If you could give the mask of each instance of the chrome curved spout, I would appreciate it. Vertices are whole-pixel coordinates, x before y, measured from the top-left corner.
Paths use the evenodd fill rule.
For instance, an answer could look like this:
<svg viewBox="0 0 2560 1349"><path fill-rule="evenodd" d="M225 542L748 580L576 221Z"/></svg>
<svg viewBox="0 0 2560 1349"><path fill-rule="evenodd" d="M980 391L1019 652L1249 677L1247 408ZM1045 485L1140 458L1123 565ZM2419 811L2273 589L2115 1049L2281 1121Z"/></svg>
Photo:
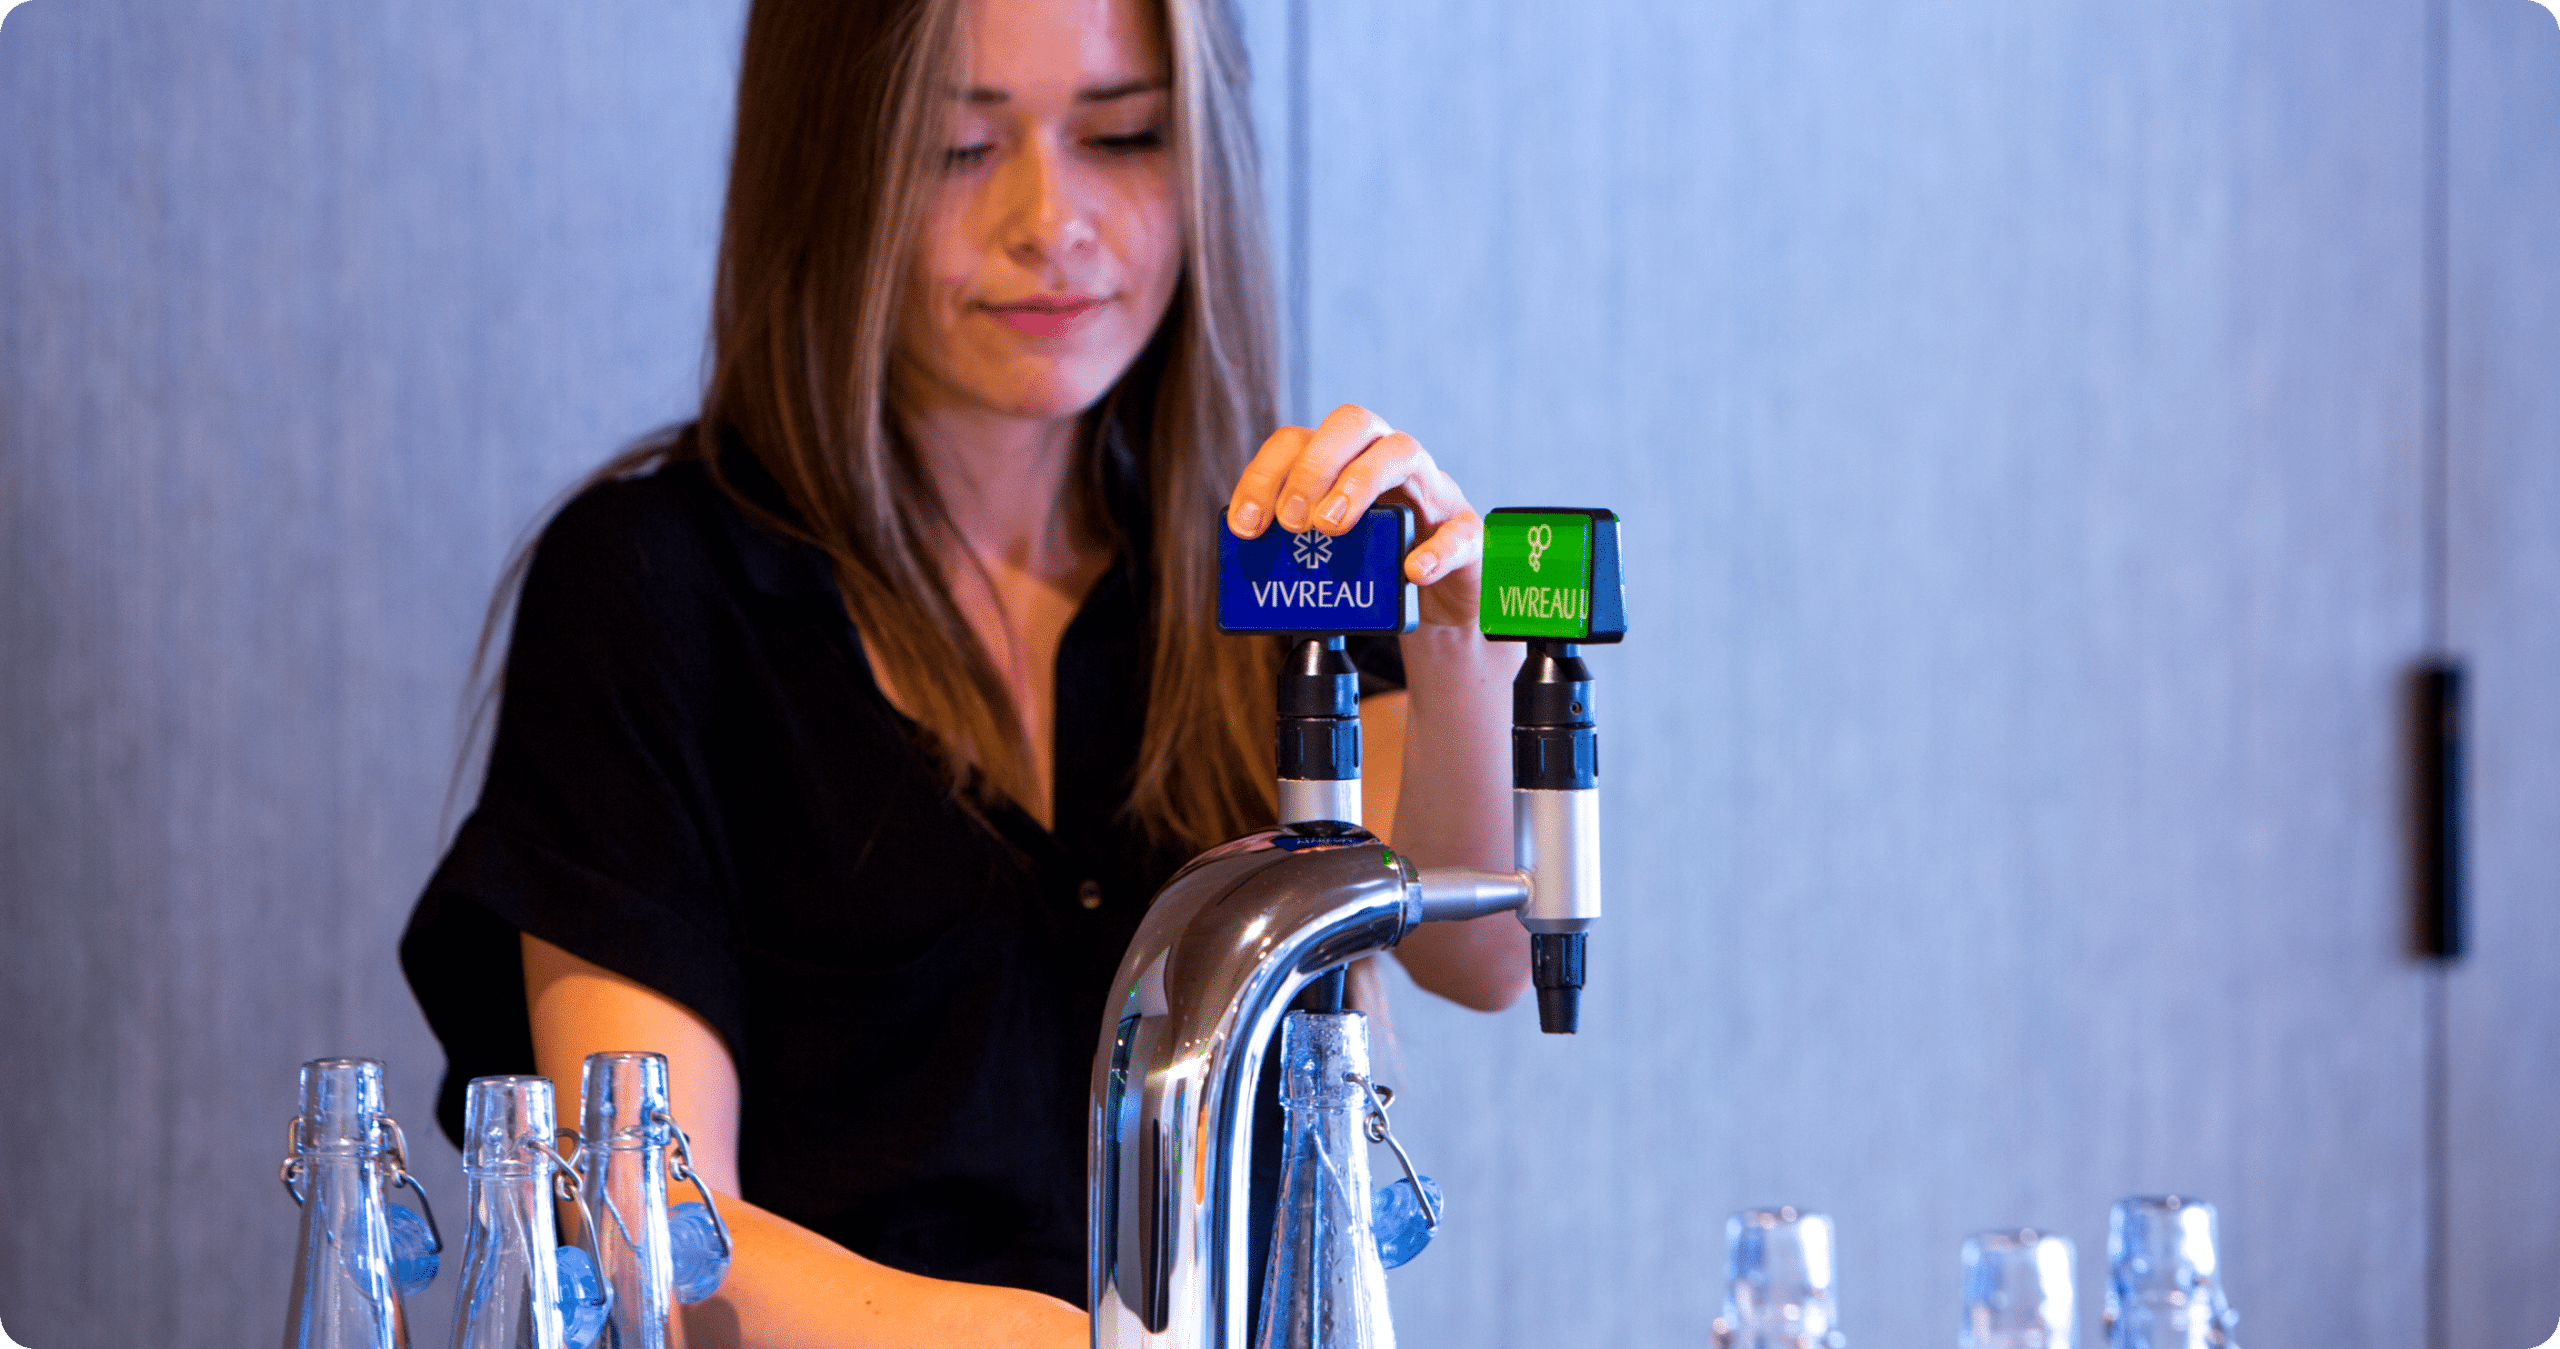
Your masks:
<svg viewBox="0 0 2560 1349"><path fill-rule="evenodd" d="M1291 999L1311 978L1350 960L1389 948L1426 915L1421 885L1412 866L1363 830L1336 825L1269 830L1214 849L1191 863L1161 891L1122 962L1114 986L1117 1016L1105 1030L1092 1081L1089 1290L1094 1346L1242 1349L1249 1344L1248 1193L1253 1098L1264 1052Z"/></svg>

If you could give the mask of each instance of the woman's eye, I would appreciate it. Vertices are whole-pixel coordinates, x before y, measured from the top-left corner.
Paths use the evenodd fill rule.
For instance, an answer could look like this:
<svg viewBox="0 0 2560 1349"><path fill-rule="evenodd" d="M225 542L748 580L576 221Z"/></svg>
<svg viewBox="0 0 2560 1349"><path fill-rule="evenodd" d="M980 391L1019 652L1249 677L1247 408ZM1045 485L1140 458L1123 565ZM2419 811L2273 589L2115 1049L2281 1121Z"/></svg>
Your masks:
<svg viewBox="0 0 2560 1349"><path fill-rule="evenodd" d="M983 163L992 153L995 147L992 143L979 143L947 149L944 153L942 166L947 170L961 170L975 167Z"/></svg>
<svg viewBox="0 0 2560 1349"><path fill-rule="evenodd" d="M1142 153L1160 148L1162 144L1161 134L1155 128L1147 128L1133 132L1095 137L1091 143L1107 153L1116 154Z"/></svg>

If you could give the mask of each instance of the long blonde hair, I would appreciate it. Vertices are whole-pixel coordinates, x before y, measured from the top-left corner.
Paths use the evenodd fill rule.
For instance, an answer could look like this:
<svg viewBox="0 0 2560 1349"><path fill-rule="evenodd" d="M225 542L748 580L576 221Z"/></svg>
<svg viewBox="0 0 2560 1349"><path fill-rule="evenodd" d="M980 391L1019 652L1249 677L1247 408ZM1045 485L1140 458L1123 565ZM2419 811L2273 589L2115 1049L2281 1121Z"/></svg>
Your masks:
<svg viewBox="0 0 2560 1349"><path fill-rule="evenodd" d="M693 442L663 452L717 466L721 437L735 432L782 486L799 522L764 519L826 550L867 650L925 728L957 794L975 803L1034 800L1031 760L1009 692L954 604L933 549L949 525L931 476L893 421L887 395L895 320L957 70L962 0L754 0L747 27L713 318L713 371ZM1173 147L1186 239L1182 276L1166 321L1137 362L1086 420L1078 500L1061 506L1099 515L1108 456L1121 455L1145 489L1148 708L1129 811L1155 841L1201 847L1271 821L1274 643L1221 636L1214 627L1214 533L1227 491L1276 413L1276 328L1241 34L1226 0L1161 0L1160 15L1172 67ZM764 515L723 480L742 508Z"/></svg>

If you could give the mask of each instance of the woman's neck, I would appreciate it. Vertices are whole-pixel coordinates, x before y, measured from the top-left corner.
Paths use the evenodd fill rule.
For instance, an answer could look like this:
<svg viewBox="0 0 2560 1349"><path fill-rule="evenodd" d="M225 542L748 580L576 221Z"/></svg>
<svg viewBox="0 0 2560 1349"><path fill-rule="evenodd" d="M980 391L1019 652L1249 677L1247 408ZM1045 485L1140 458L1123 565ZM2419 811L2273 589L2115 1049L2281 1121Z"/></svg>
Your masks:
<svg viewBox="0 0 2560 1349"><path fill-rule="evenodd" d="M1025 809L1045 826L1053 824L1054 671L1059 645L1086 593L1108 567L1111 552L1075 499L1076 419L1029 421L959 410L910 414L901 421L944 503L954 534L942 563L952 601L1004 684L1019 718L1030 780L1012 786ZM885 677L881 686L894 705L906 706Z"/></svg>
<svg viewBox="0 0 2560 1349"><path fill-rule="evenodd" d="M1066 580L1089 570L1096 541L1090 538L1083 511L1075 508L1077 419L1031 420L1006 417L974 409L941 409L907 415L903 424L937 490L956 536L951 542L979 563L1051 581Z"/></svg>

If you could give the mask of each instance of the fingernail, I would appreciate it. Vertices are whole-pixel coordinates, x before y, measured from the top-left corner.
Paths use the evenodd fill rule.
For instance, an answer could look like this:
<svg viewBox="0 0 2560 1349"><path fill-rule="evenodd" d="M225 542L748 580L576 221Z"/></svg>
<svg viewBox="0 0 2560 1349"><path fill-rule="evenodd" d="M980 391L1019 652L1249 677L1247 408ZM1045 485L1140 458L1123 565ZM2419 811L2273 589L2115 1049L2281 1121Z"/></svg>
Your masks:
<svg viewBox="0 0 2560 1349"><path fill-rule="evenodd" d="M1429 584L1440 572L1440 563L1436 555L1420 554L1415 559L1416 584Z"/></svg>
<svg viewBox="0 0 2560 1349"><path fill-rule="evenodd" d="M1349 504L1346 497L1336 495L1327 501L1321 512L1321 518L1328 525L1340 525L1345 517Z"/></svg>
<svg viewBox="0 0 2560 1349"><path fill-rule="evenodd" d="M1238 507L1233 514L1233 530L1239 535L1250 536L1259 530L1263 522L1262 508L1257 503L1248 501Z"/></svg>
<svg viewBox="0 0 2560 1349"><path fill-rule="evenodd" d="M1306 522L1308 504L1303 496L1292 495L1281 503L1278 513L1278 520L1285 527L1293 531L1303 531Z"/></svg>

